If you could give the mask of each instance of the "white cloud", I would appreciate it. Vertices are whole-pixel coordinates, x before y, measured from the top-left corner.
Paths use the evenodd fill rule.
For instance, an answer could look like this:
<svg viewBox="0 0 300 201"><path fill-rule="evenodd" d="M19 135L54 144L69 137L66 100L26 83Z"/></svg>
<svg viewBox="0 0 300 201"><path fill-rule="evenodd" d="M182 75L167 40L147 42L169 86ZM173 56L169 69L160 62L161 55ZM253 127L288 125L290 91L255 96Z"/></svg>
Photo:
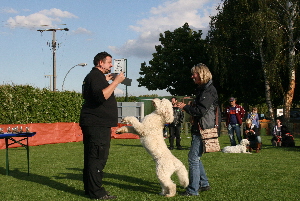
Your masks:
<svg viewBox="0 0 300 201"><path fill-rule="evenodd" d="M123 90L116 88L115 87L114 94L117 95L124 95L125 94Z"/></svg>
<svg viewBox="0 0 300 201"><path fill-rule="evenodd" d="M21 16L19 15L15 17L10 17L7 21L7 25L11 28L23 27L28 28L38 27L42 27L43 25L47 25L47 27L54 27L54 25L52 24L58 23L62 21L62 18L78 18L78 17L71 13L67 11L63 11L59 9L53 8L49 10L43 10L36 13L31 14L27 16Z"/></svg>
<svg viewBox="0 0 300 201"><path fill-rule="evenodd" d="M50 16L62 18L78 18L78 17L71 13L67 11L63 11L59 9L55 8L53 8L49 10L43 10L39 12L39 13L43 14L47 16Z"/></svg>
<svg viewBox="0 0 300 201"><path fill-rule="evenodd" d="M160 6L151 8L149 13L149 17L144 19L139 20L136 25L129 26L132 30L139 33L139 37L137 39L133 39L129 40L124 44L120 47L110 46L110 49L116 54L127 57L134 56L144 58L151 56L151 54L155 52L155 45L159 45L159 34L164 32L168 30L173 31L173 30L182 26L187 22L192 29L199 30L207 30L210 20L210 16L217 14L216 8L217 4L222 2L219 0L178 0L176 1L168 1L161 5Z"/></svg>
<svg viewBox="0 0 300 201"><path fill-rule="evenodd" d="M1 9L1 13L18 13L18 11L12 8L3 8L5 9Z"/></svg>
<svg viewBox="0 0 300 201"><path fill-rule="evenodd" d="M80 27L79 28L71 32L74 34L92 34L92 32L84 28Z"/></svg>

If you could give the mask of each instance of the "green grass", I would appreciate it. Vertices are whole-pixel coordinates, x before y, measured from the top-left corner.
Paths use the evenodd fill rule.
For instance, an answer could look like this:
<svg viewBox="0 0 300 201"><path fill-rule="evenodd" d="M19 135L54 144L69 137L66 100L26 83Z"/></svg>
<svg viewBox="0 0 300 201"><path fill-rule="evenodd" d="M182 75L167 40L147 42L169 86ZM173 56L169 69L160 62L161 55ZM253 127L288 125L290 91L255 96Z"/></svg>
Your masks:
<svg viewBox="0 0 300 201"><path fill-rule="evenodd" d="M118 200L130 201L181 200L254 200L265 201L300 200L300 147L293 148L271 147L270 136L262 136L263 144L263 149L260 153L246 154L237 154L211 153L205 154L202 158L212 190L193 197L185 197L178 195L172 198L166 198L159 195L160 186L155 174L155 164L150 156L140 144L139 140L128 139L124 140L112 139L109 159L105 169L105 177L104 182L105 188L113 194L118 196ZM27 172L26 152L24 148L9 148L10 170L10 175L6 177L5 164L5 150L0 150L0 200L68 200L90 200L84 194L82 180L83 156L83 145L81 141L72 143L54 144L30 147L30 163L31 167L29 177ZM182 144L186 150L173 150L172 153L176 156L188 167L187 160L188 149L191 139L182 134ZM224 135L219 138L221 147L229 145L228 135ZM296 136L296 145L300 145L300 136ZM178 186L178 192L184 192L183 188ZM177 178L173 175L173 180L178 184Z"/></svg>

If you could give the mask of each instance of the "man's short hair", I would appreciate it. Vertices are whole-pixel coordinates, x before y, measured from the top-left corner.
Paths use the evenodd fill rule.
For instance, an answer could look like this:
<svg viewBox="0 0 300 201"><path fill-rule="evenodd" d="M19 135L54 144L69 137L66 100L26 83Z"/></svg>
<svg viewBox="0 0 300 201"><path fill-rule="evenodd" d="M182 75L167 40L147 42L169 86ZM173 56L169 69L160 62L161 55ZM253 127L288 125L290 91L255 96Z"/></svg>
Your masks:
<svg viewBox="0 0 300 201"><path fill-rule="evenodd" d="M105 61L107 56L111 57L112 59L112 56L108 53L104 51L105 52L101 52L97 54L94 58L93 62L94 66L98 66L99 62L100 61L106 62Z"/></svg>
<svg viewBox="0 0 300 201"><path fill-rule="evenodd" d="M229 102L236 101L236 98L234 97L230 97L229 100Z"/></svg>

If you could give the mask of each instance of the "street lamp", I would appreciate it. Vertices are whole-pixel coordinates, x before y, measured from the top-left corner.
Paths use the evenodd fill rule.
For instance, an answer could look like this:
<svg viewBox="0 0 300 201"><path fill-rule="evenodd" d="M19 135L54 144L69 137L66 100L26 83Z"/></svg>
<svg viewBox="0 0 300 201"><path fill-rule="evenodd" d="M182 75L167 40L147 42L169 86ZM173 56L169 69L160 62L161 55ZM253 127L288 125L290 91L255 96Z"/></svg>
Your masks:
<svg viewBox="0 0 300 201"><path fill-rule="evenodd" d="M65 80L68 74L71 70L77 66L82 66L83 67L87 65L87 63L82 63L78 64L69 69L69 70L65 76L63 82L62 86L62 90L63 92L63 88Z"/></svg>

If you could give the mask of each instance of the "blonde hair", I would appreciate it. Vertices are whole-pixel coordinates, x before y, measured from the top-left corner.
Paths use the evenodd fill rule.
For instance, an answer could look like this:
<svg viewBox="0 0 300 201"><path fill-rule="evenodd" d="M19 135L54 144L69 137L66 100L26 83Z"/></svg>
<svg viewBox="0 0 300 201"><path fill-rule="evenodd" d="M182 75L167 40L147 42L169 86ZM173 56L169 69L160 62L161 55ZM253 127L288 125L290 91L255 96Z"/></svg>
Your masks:
<svg viewBox="0 0 300 201"><path fill-rule="evenodd" d="M203 83L207 83L208 81L212 79L212 75L209 69L205 64L200 63L198 64L193 67L192 66L191 72L192 74L197 73L199 74L199 76L203 82Z"/></svg>
<svg viewBox="0 0 300 201"><path fill-rule="evenodd" d="M248 124L252 124L252 120L248 118L248 119L245 120L245 123Z"/></svg>

